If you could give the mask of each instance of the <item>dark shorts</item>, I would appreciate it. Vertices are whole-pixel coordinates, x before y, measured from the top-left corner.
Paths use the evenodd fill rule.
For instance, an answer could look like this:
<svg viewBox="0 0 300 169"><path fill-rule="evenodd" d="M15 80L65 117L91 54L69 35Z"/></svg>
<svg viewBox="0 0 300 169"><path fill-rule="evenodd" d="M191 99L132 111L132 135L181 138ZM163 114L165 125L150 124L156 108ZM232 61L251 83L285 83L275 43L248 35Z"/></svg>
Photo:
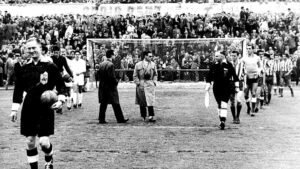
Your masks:
<svg viewBox="0 0 300 169"><path fill-rule="evenodd" d="M224 87L214 87L213 90L214 95L218 105L218 108L221 108L221 102L225 102L228 103L230 96L232 93L232 92L229 87L222 86Z"/></svg>
<svg viewBox="0 0 300 169"><path fill-rule="evenodd" d="M272 75L270 76L266 76L266 85L273 85L273 80L274 80Z"/></svg>
<svg viewBox="0 0 300 169"><path fill-rule="evenodd" d="M258 82L257 82L259 87L263 85L263 77L258 77Z"/></svg>
<svg viewBox="0 0 300 169"><path fill-rule="evenodd" d="M248 85L252 85L254 83L258 83L258 78L251 79L247 78L246 81L247 86Z"/></svg>
<svg viewBox="0 0 300 169"><path fill-rule="evenodd" d="M288 72L282 72L281 75L281 86L286 86L284 85L289 86L291 85L291 74L287 75L288 76L284 75Z"/></svg>
<svg viewBox="0 0 300 169"><path fill-rule="evenodd" d="M280 72L276 72L276 85L279 86L280 86L281 82L281 79Z"/></svg>
<svg viewBox="0 0 300 169"><path fill-rule="evenodd" d="M40 102L40 98L37 96L33 96L27 95L24 100L23 107L21 113L21 134L25 136L36 136L36 135L40 137L43 136L49 136L54 134L54 112L51 108L50 110L50 105L44 105Z"/></svg>

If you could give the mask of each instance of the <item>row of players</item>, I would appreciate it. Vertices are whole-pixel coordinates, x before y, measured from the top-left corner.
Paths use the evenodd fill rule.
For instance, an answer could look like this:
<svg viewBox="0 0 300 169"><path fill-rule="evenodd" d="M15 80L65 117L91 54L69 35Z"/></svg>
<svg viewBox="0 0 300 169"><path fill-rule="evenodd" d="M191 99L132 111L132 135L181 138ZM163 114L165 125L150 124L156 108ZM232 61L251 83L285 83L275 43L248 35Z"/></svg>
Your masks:
<svg viewBox="0 0 300 169"><path fill-rule="evenodd" d="M250 44L247 47L248 55L244 57L241 57L238 52L234 51L230 53L226 53L225 51L215 53L215 62L211 67L207 79L206 91L208 91L213 82L213 89L216 100L218 104L218 113L221 121L220 126L221 130L225 128L225 123L227 116L227 106L230 99L231 102L230 107L233 118L233 123L237 124L241 123L239 118L242 107L243 94L245 98L247 107L247 113L251 116L255 116L255 113L262 109L263 105L269 105L272 97L272 89L275 84L274 91L277 95L277 88L280 97L283 97L283 92L284 86L287 86L290 90L292 98L294 94L291 84L291 75L293 68L293 63L288 54L282 54L281 56L278 54L268 54L261 50L254 52L254 46Z"/></svg>

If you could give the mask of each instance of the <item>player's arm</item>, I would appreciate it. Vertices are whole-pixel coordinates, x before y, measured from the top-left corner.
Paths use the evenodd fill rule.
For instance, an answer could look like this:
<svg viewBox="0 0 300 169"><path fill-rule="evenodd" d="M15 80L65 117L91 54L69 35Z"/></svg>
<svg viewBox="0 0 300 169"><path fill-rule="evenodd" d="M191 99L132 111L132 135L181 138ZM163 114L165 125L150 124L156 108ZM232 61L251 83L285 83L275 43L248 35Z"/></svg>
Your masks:
<svg viewBox="0 0 300 169"><path fill-rule="evenodd" d="M23 100L24 86L24 84L22 80L22 76L20 75L18 76L17 77L17 78L15 82L15 86L13 94L13 102L12 104L10 118L11 116L11 121L14 122L17 120L17 113L21 104Z"/></svg>
<svg viewBox="0 0 300 169"><path fill-rule="evenodd" d="M72 71L69 66L67 62L66 58L63 58L63 66L69 75L73 78L73 74Z"/></svg>
<svg viewBox="0 0 300 169"><path fill-rule="evenodd" d="M291 74L291 73L293 70L293 65L291 61L290 60L288 67L288 73L287 71L286 76Z"/></svg>
<svg viewBox="0 0 300 169"><path fill-rule="evenodd" d="M50 71L54 74L55 80L55 84L58 96L58 101L52 105L52 109L55 109L60 108L65 101L66 97L66 92L65 88L66 89L64 81L58 69L55 64L51 64L51 70L53 71Z"/></svg>
<svg viewBox="0 0 300 169"><path fill-rule="evenodd" d="M239 79L234 68L232 64L231 63L229 69L231 76L233 77L234 85L235 83L235 88L238 89L239 87Z"/></svg>

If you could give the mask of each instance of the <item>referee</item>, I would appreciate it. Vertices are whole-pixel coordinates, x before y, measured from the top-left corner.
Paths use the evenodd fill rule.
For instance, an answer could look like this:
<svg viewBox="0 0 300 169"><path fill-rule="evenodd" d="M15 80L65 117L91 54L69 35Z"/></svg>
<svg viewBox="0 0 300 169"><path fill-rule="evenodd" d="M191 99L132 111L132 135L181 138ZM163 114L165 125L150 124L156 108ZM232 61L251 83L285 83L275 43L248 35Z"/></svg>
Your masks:
<svg viewBox="0 0 300 169"><path fill-rule="evenodd" d="M220 120L220 124L219 126L221 130L225 130L225 123L227 116L227 107L230 96L232 92L232 87L231 82L233 81L235 84L235 91L238 92L239 88L239 81L234 68L232 64L226 60L225 56L225 52L216 52L215 57L216 62L211 66L208 75L206 79L206 86L205 90L208 92L213 82L213 92L218 105L218 112Z"/></svg>
<svg viewBox="0 0 300 169"><path fill-rule="evenodd" d="M46 162L45 167L47 169L53 169L53 153L52 144L50 143L49 136L54 134L54 109L57 109L61 107L65 99L64 93L65 85L58 69L53 63L42 59L41 50L41 45L38 39L32 38L26 42L26 51L30 60L21 67L21 71L16 80L13 96L13 102L11 112L11 119L14 123L17 119L17 112L22 102L23 106L21 112L21 135L25 135L27 142L27 156L31 169L38 169L38 150L36 146L37 138L38 136L41 149L44 153ZM55 87L58 93L58 101L51 106L51 107L41 103L41 99L40 98L43 92L47 90L53 90ZM23 102L23 93L27 93Z"/></svg>

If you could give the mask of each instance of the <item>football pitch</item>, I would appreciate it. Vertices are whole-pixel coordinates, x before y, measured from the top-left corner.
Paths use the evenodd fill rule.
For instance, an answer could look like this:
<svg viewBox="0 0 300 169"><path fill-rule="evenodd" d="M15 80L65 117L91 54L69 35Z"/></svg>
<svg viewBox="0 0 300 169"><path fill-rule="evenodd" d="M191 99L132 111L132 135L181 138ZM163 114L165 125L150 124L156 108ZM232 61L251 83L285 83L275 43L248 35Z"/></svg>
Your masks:
<svg viewBox="0 0 300 169"><path fill-rule="evenodd" d="M287 87L284 91L284 97L273 96L271 104L258 112L255 117L251 117L246 114L246 107L244 103L241 115L241 124L233 124L231 115L229 111L225 130L218 130L218 120L214 98L210 92L211 105L207 110L204 105L204 87L196 84L191 87L181 87L165 84L157 88L155 113L157 119L156 123L143 122L139 114L139 108L135 103L135 89L131 87L119 87L120 100L124 115L130 119L127 124L117 124L111 106L108 106L106 117L107 124L98 124L97 120L99 108L97 90L84 93L83 107L70 111L64 110L62 115L56 113L55 135L50 137L54 150L54 169L166 169L277 169L300 168L300 87L294 87L295 97L291 97ZM9 117L13 90L7 90L0 89L0 169L20 169L29 168L26 157L26 142L24 137L19 134L20 122L12 123ZM39 150L39 167L44 168L44 154Z"/></svg>

